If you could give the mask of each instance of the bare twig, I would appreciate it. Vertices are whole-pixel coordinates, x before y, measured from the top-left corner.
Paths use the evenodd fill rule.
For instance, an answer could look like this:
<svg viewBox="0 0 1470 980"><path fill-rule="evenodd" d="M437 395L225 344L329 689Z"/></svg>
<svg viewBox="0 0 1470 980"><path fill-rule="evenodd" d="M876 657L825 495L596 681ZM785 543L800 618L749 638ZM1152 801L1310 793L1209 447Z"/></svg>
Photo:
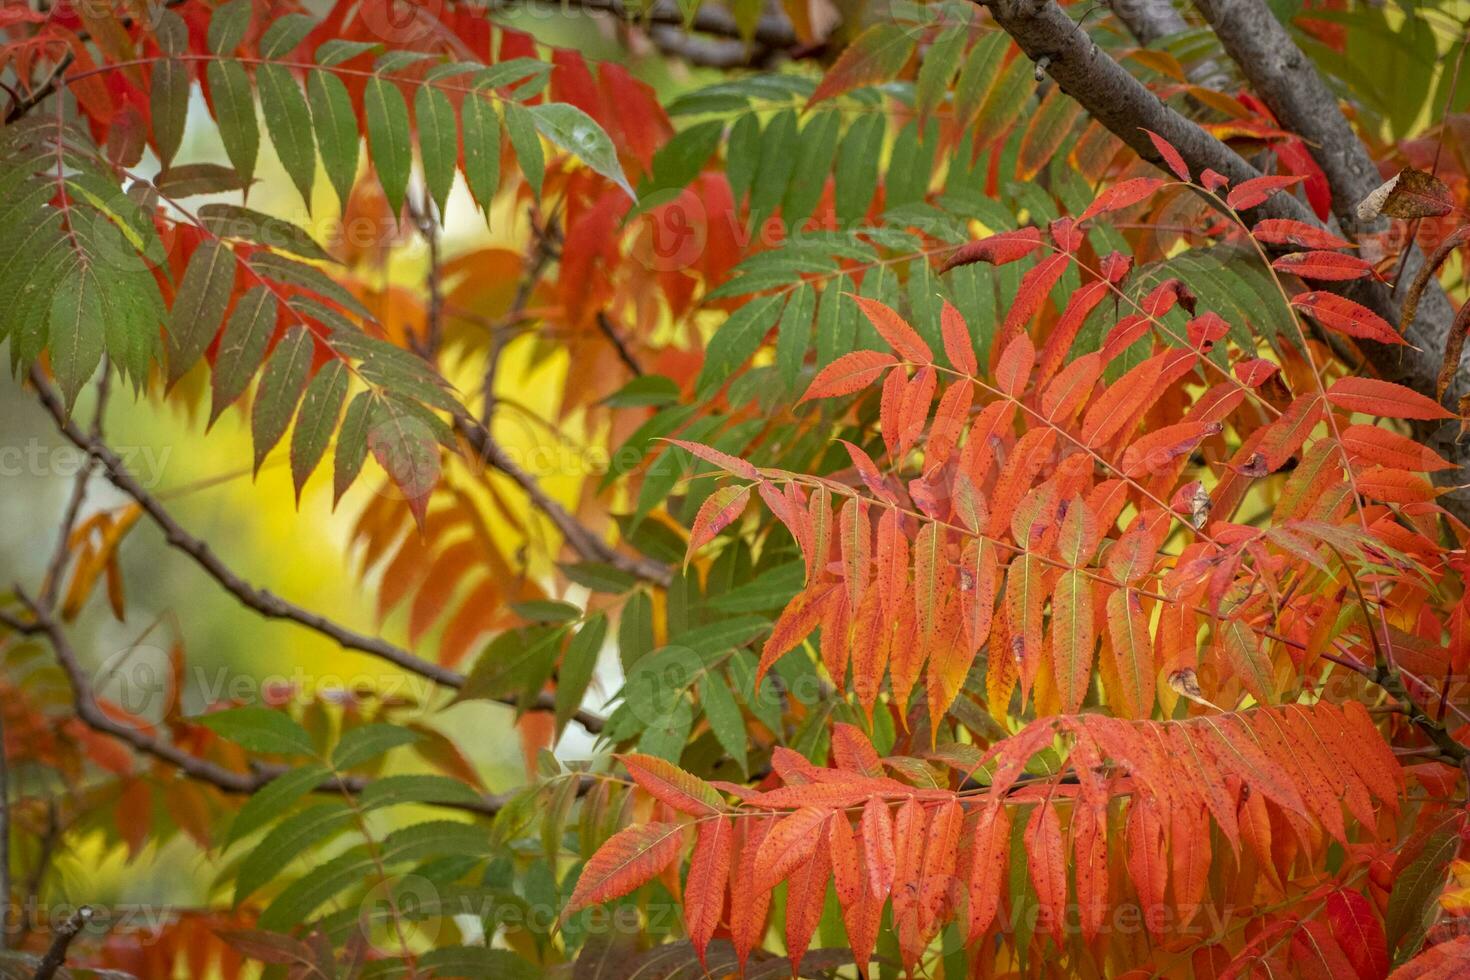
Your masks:
<svg viewBox="0 0 1470 980"><path fill-rule="evenodd" d="M524 272L506 314L509 319L522 315L547 266L556 253L557 230L555 211L540 227L532 220L533 243L526 259ZM495 387L500 359L510 338L503 332L496 332L491 335L482 385L483 393L483 406L480 420L482 427L488 429L492 422L495 405Z"/></svg>
<svg viewBox="0 0 1470 980"><path fill-rule="evenodd" d="M670 569L661 563L642 557L632 557L619 552L579 521L557 501L549 496L536 479L518 465L482 424L465 414L454 418L455 428L481 461L504 474L525 492L535 507L543 512L559 530L570 547L585 559L604 562L642 579L660 585L667 585L671 579Z"/></svg>
<svg viewBox="0 0 1470 980"><path fill-rule="evenodd" d="M110 482L136 501L160 529L171 546L192 558L213 580L242 603L266 618L289 620L332 639L344 648L366 653L449 688L460 688L466 678L456 671L420 657L381 638L354 631L318 613L295 604L248 583L225 564L206 543L185 531L161 503L132 476L120 459L106 444L85 434L67 416L60 401L43 376L33 368L30 376L41 401L65 437L100 463ZM574 719L591 733L600 733L604 721L599 715L580 709ZM544 692L527 706L528 710L555 711L554 697ZM500 703L516 705L515 698L496 698Z"/></svg>
<svg viewBox="0 0 1470 980"><path fill-rule="evenodd" d="M91 907L84 905L78 908L54 933L49 947L41 959L33 976L33 980L51 980L64 963L69 948L72 942L87 924L92 920L94 913Z"/></svg>
<svg viewBox="0 0 1470 980"><path fill-rule="evenodd" d="M606 312L599 310L596 315L595 320L599 329L610 342L623 362L635 377L641 377L644 373L640 365Z"/></svg>
<svg viewBox="0 0 1470 980"><path fill-rule="evenodd" d="M170 742L119 721L99 707L90 681L65 631L50 611L19 593L31 617L26 621L0 608L0 625L20 634L44 636L50 643L71 689L74 709L79 720L94 730L122 741L137 751L173 766L186 776L233 795L251 795L288 770L284 765L258 765L249 773L235 771L187 752ZM337 775L315 787L315 792L358 795L367 789L372 781L362 777ZM444 807L484 815L494 815L506 804L511 794L487 795L476 803L462 802L437 804Z"/></svg>

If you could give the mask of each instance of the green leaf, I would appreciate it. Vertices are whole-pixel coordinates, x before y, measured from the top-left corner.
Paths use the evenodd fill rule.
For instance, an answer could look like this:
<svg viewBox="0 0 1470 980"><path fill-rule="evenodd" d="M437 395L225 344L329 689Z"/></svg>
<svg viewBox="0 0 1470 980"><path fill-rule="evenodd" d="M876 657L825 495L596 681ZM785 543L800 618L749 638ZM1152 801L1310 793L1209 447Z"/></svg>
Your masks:
<svg viewBox="0 0 1470 980"><path fill-rule="evenodd" d="M755 353L767 333L774 324L780 310L781 295L759 297L736 310L718 329L707 346L704 363L696 387L700 398L708 398Z"/></svg>
<svg viewBox="0 0 1470 980"><path fill-rule="evenodd" d="M276 299L264 285L254 287L238 301L221 338L212 375L212 401L210 424L243 393L251 378L262 363L269 342L275 331L278 315Z"/></svg>
<svg viewBox="0 0 1470 980"><path fill-rule="evenodd" d="M422 736L407 728L381 723L371 723L347 730L341 737L332 754L332 767L339 771L347 770L377 757L392 749L418 741Z"/></svg>
<svg viewBox="0 0 1470 980"><path fill-rule="evenodd" d="M559 642L567 631L567 626L536 626L506 631L491 641L480 655L455 700L508 697L519 694L529 686L532 680L549 676L554 666Z"/></svg>
<svg viewBox="0 0 1470 980"><path fill-rule="evenodd" d="M810 345L816 302L815 292L810 282L802 282L800 286L791 294L779 324L776 351L776 365L787 391L795 391L805 356Z"/></svg>
<svg viewBox="0 0 1470 980"><path fill-rule="evenodd" d="M641 591L634 594L624 605L618 628L619 657L625 671L653 649L654 641L653 609L651 599L646 592Z"/></svg>
<svg viewBox="0 0 1470 980"><path fill-rule="evenodd" d="M300 45L319 22L308 14L292 13L276 18L262 36L259 47L262 58L271 59L283 58Z"/></svg>
<svg viewBox="0 0 1470 980"><path fill-rule="evenodd" d="M559 668L555 695L556 727L558 734L565 728L584 698L607 634L607 620L605 614L599 613L587 621L567 645Z"/></svg>
<svg viewBox="0 0 1470 980"><path fill-rule="evenodd" d="M178 199L201 195L224 193L245 189L246 185L233 168L209 163L192 163L173 166L160 173L154 180L154 184L161 194L171 198Z"/></svg>
<svg viewBox="0 0 1470 980"><path fill-rule="evenodd" d="M506 130L523 174L531 188L534 197L539 200L541 195L545 167L543 150L537 133L535 120L525 108L518 103L506 101L504 108Z"/></svg>
<svg viewBox="0 0 1470 980"><path fill-rule="evenodd" d="M442 216L446 212L448 196L452 187L458 155L458 135L453 107L444 93L434 86L424 85L418 89L415 102L415 111L425 183Z"/></svg>
<svg viewBox="0 0 1470 980"><path fill-rule="evenodd" d="M366 810L402 804L456 804L472 806L483 802L480 795L459 780L436 774L402 774L377 778L368 783L359 797L359 805Z"/></svg>
<svg viewBox="0 0 1470 980"><path fill-rule="evenodd" d="M253 179L259 150L259 133L254 98L248 77L243 66L233 58L208 62L206 69L206 76L215 116L221 139L228 157L243 181L247 184ZM243 3L248 7L248 0L232 0L231 6Z"/></svg>
<svg viewBox="0 0 1470 980"><path fill-rule="evenodd" d="M746 194L750 190L761 155L761 123L756 113L747 113L740 116L732 126L726 149L726 174L737 210Z"/></svg>
<svg viewBox="0 0 1470 980"><path fill-rule="evenodd" d="M275 281L301 287L319 296L328 299L366 321L374 320L373 314L351 291L321 271L318 267L297 261L274 252L261 251L250 256L250 265L255 272Z"/></svg>
<svg viewBox="0 0 1470 980"><path fill-rule="evenodd" d="M339 65L366 52L382 47L381 42L356 41L337 38L324 41L317 49L314 58L317 64L326 67Z"/></svg>
<svg viewBox="0 0 1470 980"><path fill-rule="evenodd" d="M1441 831L1429 837L1420 853L1394 880L1385 918L1385 929L1388 947L1394 954L1394 964L1400 964L1411 958L1423 942L1431 910L1435 907L1435 900L1443 888L1449 862L1454 858L1458 845L1458 836L1450 831Z"/></svg>
<svg viewBox="0 0 1470 980"><path fill-rule="evenodd" d="M308 374L314 353L314 343L308 330L299 326L290 329L277 345L266 364L253 406L251 419L254 448L254 469L257 473L266 456L281 438L290 422L307 382Z"/></svg>
<svg viewBox="0 0 1470 980"><path fill-rule="evenodd" d="M341 801L331 801L314 805L290 815L277 824L242 861L235 882L234 902L238 904L276 876L294 859L308 848L324 841L344 827L352 818L352 810Z"/></svg>
<svg viewBox="0 0 1470 980"><path fill-rule="evenodd" d="M373 455L404 495L420 527L424 523L429 495L438 481L440 470L440 458L435 432L426 420L435 418L425 410L414 411L416 406L389 396L376 399L371 405L367 441Z"/></svg>
<svg viewBox="0 0 1470 980"><path fill-rule="evenodd" d="M231 0L215 9L211 19L207 35L210 51L216 54L228 54L240 45L249 26L252 10L252 0Z"/></svg>
<svg viewBox="0 0 1470 980"><path fill-rule="evenodd" d="M781 608L800 592L805 580L805 564L801 561L794 561L773 567L763 572L755 578L709 600L708 607L713 610L725 613L761 612Z"/></svg>
<svg viewBox="0 0 1470 980"><path fill-rule="evenodd" d="M944 30L928 49L921 63L915 90L916 110L920 118L926 118L934 113L948 90L949 82L958 67L969 32L967 28L958 26Z"/></svg>
<svg viewBox="0 0 1470 980"><path fill-rule="evenodd" d="M688 186L697 176L718 147L724 128L722 120L710 120L692 126L677 133L656 151L653 159L652 172L639 186L640 211L654 204L663 203Z"/></svg>
<svg viewBox="0 0 1470 980"><path fill-rule="evenodd" d="M790 183L786 190L781 209L782 217L790 231L798 230L810 215L821 197L836 154L840 129L840 114L834 110L816 113L802 129L796 147L794 165Z"/></svg>
<svg viewBox="0 0 1470 980"><path fill-rule="evenodd" d="M531 980L544 976L544 972L508 950L475 946L452 945L438 947L417 958L419 968L428 971L435 976L468 978L472 980Z"/></svg>
<svg viewBox="0 0 1470 980"><path fill-rule="evenodd" d="M856 224L866 215L876 192L879 164L884 139L886 120L881 113L869 113L861 116L854 122L843 137L837 155L834 176L834 206L839 225L844 227Z"/></svg>
<svg viewBox="0 0 1470 980"><path fill-rule="evenodd" d="M582 610L574 604L557 600L529 600L511 604L510 608L518 616L529 621L550 623L575 622L581 618Z"/></svg>
<svg viewBox="0 0 1470 980"><path fill-rule="evenodd" d="M84 268L64 277L53 295L48 318L48 331L52 369L63 396L68 411L74 406L77 395L96 370L103 353L103 325L106 321L105 302L101 284L89 269Z"/></svg>
<svg viewBox="0 0 1470 980"><path fill-rule="evenodd" d="M222 737L254 752L306 755L314 755L316 751L309 734L294 720L284 713L258 706L245 706L212 713L198 717L196 721Z"/></svg>
<svg viewBox="0 0 1470 980"><path fill-rule="evenodd" d="M168 58L157 63L150 78L150 113L155 141L161 163L165 168L169 166L181 145L186 123L191 84L188 72L183 62L175 58Z"/></svg>
<svg viewBox="0 0 1470 980"><path fill-rule="evenodd" d="M533 106L530 111L537 129L550 141L575 156L594 171L617 184L636 203L637 197L624 174L611 139L599 124L579 108L566 103L546 103Z"/></svg>
<svg viewBox="0 0 1470 980"><path fill-rule="evenodd" d="M290 459L294 486L298 504L303 486L320 461L336 428L348 385L347 364L343 361L335 359L326 363L307 386L292 436Z"/></svg>
<svg viewBox="0 0 1470 980"><path fill-rule="evenodd" d="M569 580L594 592L609 594L619 594L629 591L637 585L638 579L633 575L607 563L589 561L558 565Z"/></svg>
<svg viewBox="0 0 1470 980"><path fill-rule="evenodd" d="M329 71L315 70L308 73L307 94L317 141L325 170L341 204L345 207L357 174L359 147L359 134L350 96L343 81Z"/></svg>
<svg viewBox="0 0 1470 980"><path fill-rule="evenodd" d="M281 773L251 794L234 818L225 839L226 847L281 816L284 812L322 783L330 774L330 769L319 764L310 764Z"/></svg>
<svg viewBox="0 0 1470 980"><path fill-rule="evenodd" d="M397 85L378 75L368 81L364 94L364 104L369 152L391 211L395 218L400 216L411 168L410 128L408 107Z"/></svg>
<svg viewBox="0 0 1470 980"><path fill-rule="evenodd" d="M367 454L367 430L371 407L374 400L372 392L364 391L354 397L348 407L338 436L334 454L334 504L338 501L359 475Z"/></svg>
<svg viewBox="0 0 1470 980"><path fill-rule="evenodd" d="M700 685L700 700L711 728L718 742L736 763L743 774L748 773L747 746L749 738L739 706L725 680L719 672L711 671L705 675Z"/></svg>
<svg viewBox="0 0 1470 980"><path fill-rule="evenodd" d="M168 363L168 384L173 385L199 360L220 329L233 290L236 268L234 252L216 239L206 239L195 250L191 256L175 297L167 338Z"/></svg>
<svg viewBox="0 0 1470 980"><path fill-rule="evenodd" d="M304 258L322 261L331 261L330 257L310 236L305 230L294 224L247 208L229 204L214 203L201 206L196 213L206 228L220 237L242 240L286 251Z"/></svg>
<svg viewBox="0 0 1470 980"><path fill-rule="evenodd" d="M616 392L603 400L603 404L616 408L655 406L663 406L677 403L680 395L679 386L671 379L662 375L643 375L630 381Z"/></svg>
<svg viewBox="0 0 1470 980"><path fill-rule="evenodd" d="M316 152L312 129L312 118L305 98L290 71L280 65L262 64L256 69L256 80L268 132L283 166L297 188L309 210L311 205L311 192L316 170Z"/></svg>
<svg viewBox="0 0 1470 980"><path fill-rule="evenodd" d="M760 142L761 148L750 195L750 213L753 226L759 229L765 218L771 215L784 198L796 161L796 154L791 151L797 140L797 117L794 110L786 109L774 116L767 126Z"/></svg>
<svg viewBox="0 0 1470 980"><path fill-rule="evenodd" d="M491 99L486 95L476 92L466 96L461 111L465 177L471 192L488 219L491 203L498 189L500 177L501 135L500 118Z"/></svg>
<svg viewBox="0 0 1470 980"><path fill-rule="evenodd" d="M491 850L490 836L484 828L471 823L448 820L436 820L422 822L395 830L384 839L381 848L381 859L386 864L398 863L448 854L487 856Z"/></svg>
<svg viewBox="0 0 1470 980"><path fill-rule="evenodd" d="M273 931L286 931L302 922L321 905L347 888L361 883L376 871L377 863L365 847L358 846L315 868L286 887L263 911L258 921L261 928Z"/></svg>

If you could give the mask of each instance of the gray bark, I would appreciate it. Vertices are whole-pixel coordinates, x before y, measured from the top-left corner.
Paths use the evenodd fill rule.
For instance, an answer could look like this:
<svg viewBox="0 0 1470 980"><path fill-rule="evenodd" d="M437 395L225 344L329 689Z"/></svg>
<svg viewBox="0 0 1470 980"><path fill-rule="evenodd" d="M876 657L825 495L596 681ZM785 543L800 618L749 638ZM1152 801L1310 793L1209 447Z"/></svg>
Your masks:
<svg viewBox="0 0 1470 980"><path fill-rule="evenodd" d="M1222 142L1168 106L1092 42L1053 0L978 0L1033 61L1045 63L1047 73L1091 114L1143 158L1164 169L1165 165L1143 129L1155 131L1176 148L1195 175L1209 167L1237 184L1261 173ZM1428 295L1408 339L1413 348L1358 342L1376 372L1432 397L1449 325L1448 304L1441 289L1431 310ZM1437 475L1442 486L1457 486L1470 481L1470 447L1456 444L1457 422L1416 424L1416 435L1457 467ZM1398 303L1384 284L1362 280L1343 284L1320 284L1366 305L1392 323L1398 320ZM1246 214L1248 222L1271 217L1321 224L1300 199L1282 192ZM1440 501L1463 520L1470 516L1470 494L1455 490ZM1370 178L1340 147L1334 166L1341 176L1352 173L1359 182ZM1333 101L1327 103L1359 153L1366 155ZM1407 265L1411 276L1423 261L1416 248ZM1310 144L1322 130L1315 126L1303 135ZM1326 89L1310 65L1302 62L1320 89ZM1343 202L1349 209L1357 204L1357 196ZM1259 18L1249 18L1255 29L1263 28ZM1294 78L1286 87L1306 84ZM1282 118L1283 125L1292 126L1292 119ZM1453 391L1464 390L1462 380ZM1247 74L1260 66L1246 67Z"/></svg>
<svg viewBox="0 0 1470 980"><path fill-rule="evenodd" d="M1331 190L1333 211L1342 230L1352 239L1388 230L1386 219L1364 221L1357 215L1356 204L1383 182L1379 170L1339 107L1338 101L1306 55L1262 0L1193 0L1213 28L1227 52L1283 127L1301 136L1313 158L1322 169ZM1431 280L1405 338L1420 351L1411 351L1395 346L1361 345L1376 371L1434 398L1435 384L1454 317L1452 306L1437 280ZM1470 453L1456 441L1458 422L1417 423L1416 435L1458 467L1436 475L1441 485L1458 487L1470 480ZM1401 298L1377 283L1370 306L1394 323L1399 319ZM1426 260L1421 250L1412 242L1406 246L1405 281L1410 281ZM1464 519L1470 512L1470 494L1458 490L1442 501ZM1464 360L1449 393L1451 406L1467 391Z"/></svg>

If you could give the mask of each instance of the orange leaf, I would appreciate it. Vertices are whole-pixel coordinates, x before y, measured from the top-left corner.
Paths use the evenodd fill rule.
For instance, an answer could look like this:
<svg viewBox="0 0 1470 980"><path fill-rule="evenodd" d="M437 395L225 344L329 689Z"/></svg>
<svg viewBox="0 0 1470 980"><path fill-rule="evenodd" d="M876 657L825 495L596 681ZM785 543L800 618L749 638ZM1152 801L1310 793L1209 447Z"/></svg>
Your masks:
<svg viewBox="0 0 1470 980"><path fill-rule="evenodd" d="M943 263L939 271L943 273L956 267L983 261L997 266L1020 260L1041 245L1040 230L1034 227L1027 227L1018 230L999 233L961 246Z"/></svg>
<svg viewBox="0 0 1470 980"><path fill-rule="evenodd" d="M1404 340L1392 325L1366 307L1353 301L1332 293L1315 291L1301 294L1292 298L1291 305L1307 312L1326 328L1349 336L1377 341L1386 344L1406 344Z"/></svg>
<svg viewBox="0 0 1470 980"><path fill-rule="evenodd" d="M902 359L919 364L931 364L934 356L928 346L918 333L891 308L874 299L854 295L856 302L874 328Z"/></svg>
<svg viewBox="0 0 1470 980"><path fill-rule="evenodd" d="M946 298L941 305L941 331L945 352L952 366L957 370L969 376L978 374L978 366L969 329L962 315Z"/></svg>
<svg viewBox="0 0 1470 980"><path fill-rule="evenodd" d="M726 811L725 802L713 786L662 758L634 753L614 756L628 769L636 784L655 798L679 812L698 817L710 816Z"/></svg>
<svg viewBox="0 0 1470 980"><path fill-rule="evenodd" d="M650 823L626 827L604 843L586 864L562 916L563 920L581 909L626 895L657 876L678 858L684 825L669 823Z"/></svg>
<svg viewBox="0 0 1470 980"><path fill-rule="evenodd" d="M1344 377L1335 382L1326 393L1327 400L1337 407L1348 411L1393 418L1428 420L1454 418L1453 414L1431 399L1401 385L1372 378Z"/></svg>
<svg viewBox="0 0 1470 980"><path fill-rule="evenodd" d="M1042 913L1042 925L1060 942L1064 939L1066 924L1067 886L1066 863L1059 820L1054 805L1048 800L1034 809L1029 818L1024 837L1030 874Z"/></svg>
<svg viewBox="0 0 1470 980"><path fill-rule="evenodd" d="M848 395L867 387L897 362L893 356L882 351L861 350L845 354L818 372L801 399L803 403L810 400Z"/></svg>
<svg viewBox="0 0 1470 980"><path fill-rule="evenodd" d="M707 946L721 919L733 847L733 822L723 818L701 821L685 886L683 909L686 929L703 965Z"/></svg>

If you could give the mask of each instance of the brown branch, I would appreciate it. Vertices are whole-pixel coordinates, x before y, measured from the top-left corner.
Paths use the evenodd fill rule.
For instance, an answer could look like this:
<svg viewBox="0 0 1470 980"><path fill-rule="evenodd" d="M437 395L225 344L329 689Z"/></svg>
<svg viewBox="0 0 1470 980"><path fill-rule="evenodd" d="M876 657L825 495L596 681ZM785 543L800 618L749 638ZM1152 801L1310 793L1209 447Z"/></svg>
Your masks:
<svg viewBox="0 0 1470 980"><path fill-rule="evenodd" d="M233 770L194 755L163 739L115 719L98 705L91 683L65 631L50 611L22 594L21 600L31 614L30 620L23 620L0 608L0 624L19 634L45 637L50 643L70 687L76 716L91 729L122 741L137 751L175 767L188 777L233 795L252 795L290 769L280 765L258 765L249 773ZM315 792L360 795L372 782L362 777L338 775L313 788ZM483 815L494 815L506 804L511 794L486 795L477 803L444 803L435 805Z"/></svg>
<svg viewBox="0 0 1470 980"><path fill-rule="evenodd" d="M1166 166L1144 130L1152 130L1174 146L1195 175L1210 167L1236 184L1260 175L1259 171L1224 143L1170 107L1092 42L1091 38L1052 0L976 0L988 9L999 26L1071 96L1096 119L1143 158L1164 170ZM1377 372L1433 398L1438 371L1438 352L1443 351L1449 320L1443 333L1423 325L1408 337L1413 346L1383 345L1360 339L1358 343ZM1460 466L1437 475L1445 486L1466 484L1470 447L1456 445L1454 424L1417 423L1417 437ZM1345 284L1322 284L1369 306L1390 322L1398 321L1398 308L1384 283L1360 280ZM1293 195L1280 192L1247 213L1247 220L1286 218L1314 225L1321 225L1307 206ZM1461 490L1441 497L1441 502L1461 519L1470 518L1470 495Z"/></svg>
<svg viewBox="0 0 1470 980"><path fill-rule="evenodd" d="M188 533L159 502L134 478L117 455L100 440L87 436L68 417L59 399L39 371L33 368L30 377L40 400L65 438L99 462L110 482L138 503L163 533L168 544L192 558L203 571L246 606L266 618L289 620L329 638L345 649L366 653L443 686L458 689L465 683L463 674L418 656L379 637L360 633L248 583L231 569L203 541ZM591 733L600 733L605 720L591 711L579 710L573 718ZM555 711L555 698L543 691L526 709L537 711ZM511 706L519 704L514 697L493 699Z"/></svg>
<svg viewBox="0 0 1470 980"><path fill-rule="evenodd" d="M36 970L33 975L33 980L52 980L63 965L69 948L73 940L93 918L94 912L90 906L82 905L54 932L51 944L39 962Z"/></svg>
<svg viewBox="0 0 1470 980"><path fill-rule="evenodd" d="M596 315L595 321L599 329L609 341L624 364L635 377L641 377L644 373L643 369L617 330L610 317L603 311L599 310Z"/></svg>
<svg viewBox="0 0 1470 980"><path fill-rule="evenodd" d="M1300 135L1325 176L1331 192L1333 212L1344 232L1354 239L1386 231L1389 223L1383 218L1362 219L1356 205L1383 181L1379 170L1316 69L1262 0L1194 0L1229 54L1284 128ZM1413 348L1360 343L1377 373L1406 384L1422 394L1437 398L1436 381L1455 313L1438 282L1431 280L1420 300L1420 313L1405 335ZM1436 477L1441 486L1460 486L1470 477L1470 455L1457 441L1454 423L1417 423L1415 436L1459 466ZM1400 302L1386 285L1369 284L1367 305L1391 322L1399 321ZM1411 239L1405 244L1401 268L1411 276L1425 266L1425 256ZM1461 489L1444 502L1462 519L1470 515L1470 496ZM1454 400L1466 389L1463 381L1450 393Z"/></svg>
<svg viewBox="0 0 1470 980"><path fill-rule="evenodd" d="M548 495L535 478L518 465L482 424L466 415L459 415L453 420L456 430L483 463L509 477L551 521L561 533L567 544L584 559L604 562L636 577L666 587L672 579L670 569L665 565L647 558L626 555L616 550L582 523L557 501Z"/></svg>

